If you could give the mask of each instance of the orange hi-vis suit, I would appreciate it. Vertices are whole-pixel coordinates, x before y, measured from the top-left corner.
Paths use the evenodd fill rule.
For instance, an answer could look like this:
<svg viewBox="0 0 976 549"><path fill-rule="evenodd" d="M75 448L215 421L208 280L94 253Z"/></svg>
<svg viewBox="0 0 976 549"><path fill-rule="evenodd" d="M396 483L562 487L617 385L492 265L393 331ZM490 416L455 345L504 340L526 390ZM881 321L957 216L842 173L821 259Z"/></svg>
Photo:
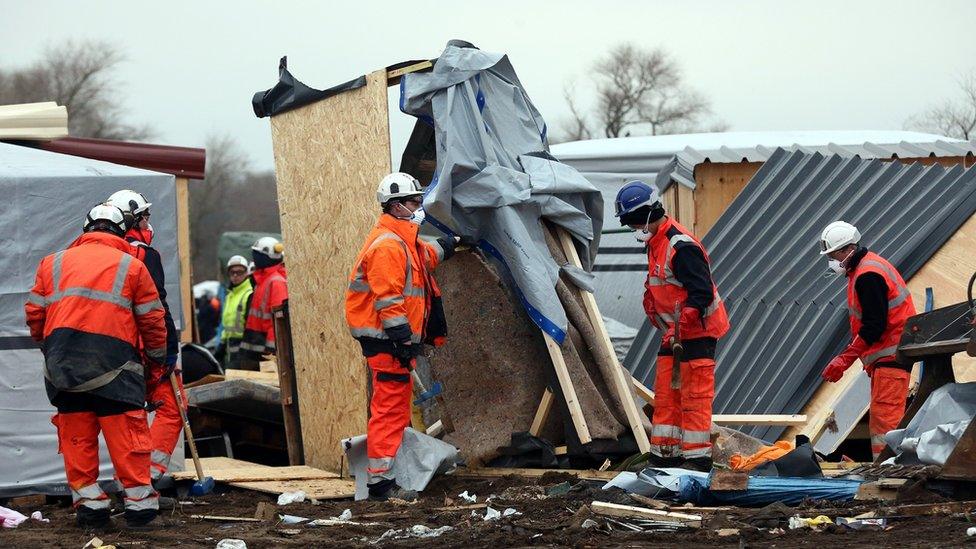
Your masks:
<svg viewBox="0 0 976 549"><path fill-rule="evenodd" d="M162 380L165 382L157 384L151 393L145 399L157 406L150 428L150 434L152 443L151 462L151 476L154 481L168 471L172 454L181 434L183 425L180 412L177 406L187 409L185 398L178 404L169 380ZM178 356L178 344L179 338L166 300L165 277L160 255L151 245L152 232L133 228L126 233L126 240L131 244L130 253L145 264L152 278L165 311L165 321L167 332L167 361L175 361ZM176 378L181 394L184 394L181 372L174 364L173 374Z"/></svg>
<svg viewBox="0 0 976 549"><path fill-rule="evenodd" d="M346 298L346 318L352 336L360 342L371 378L370 414L367 426L367 448L369 484L393 479L391 471L394 459L402 441L403 430L410 424L410 409L412 386L410 371L397 356L397 345L402 349L409 340L409 352L415 357L424 343L441 344L446 333L446 325L434 327L430 319L443 314L439 301L440 291L429 272L453 253L453 245L442 239L432 244L418 238L419 226L384 213L367 237L349 276ZM416 359L410 357L409 364L413 367Z"/></svg>
<svg viewBox="0 0 976 549"><path fill-rule="evenodd" d="M654 386L655 404L652 422L651 453L664 458L711 458L711 421L714 392L715 344L730 328L725 307L712 280L707 252L698 240L686 229L667 217L647 243L649 272L643 304L651 322L665 333L658 356ZM673 336L676 322L680 325L680 336L684 351L680 369L680 390L671 389L673 358L670 340ZM675 318L676 304L681 314Z"/></svg>
<svg viewBox="0 0 976 549"><path fill-rule="evenodd" d="M897 428L904 415L909 385L911 365L903 365L896 362L895 357L898 344L908 318L917 314L910 292L901 276L891 263L875 253L865 250L852 257L853 269L849 269L847 294L851 331L854 336L858 336L867 344L866 348L858 349L858 357L871 379L871 394L869 424L872 452L875 459L885 447L884 435L889 431ZM871 320L872 316L883 324L883 329L879 327L880 337L865 330L865 323ZM870 292L870 274L874 275L879 292ZM870 302L872 293L883 294L883 298ZM871 310L864 310L870 306L862 303L862 293L871 304Z"/></svg>
<svg viewBox="0 0 976 549"><path fill-rule="evenodd" d="M83 234L68 249L45 257L41 262L25 310L32 337L40 343L45 356L45 383L50 401L59 411L51 418L58 431L59 452L63 454L66 475L79 516L102 514L107 519L109 499L99 486L98 433L102 431L118 478L124 488L126 517L155 516L159 501L150 483L150 436L144 406L147 380L137 347L141 339L147 357L161 365L166 353L166 333L163 308L148 269L129 254L129 245L121 238L101 231Z"/></svg>
<svg viewBox="0 0 976 549"><path fill-rule="evenodd" d="M246 321L241 347L252 359L257 360L263 354L276 352L276 342L274 324L273 308L279 306L288 299L287 274L283 262L268 267L256 269L253 274L254 288Z"/></svg>

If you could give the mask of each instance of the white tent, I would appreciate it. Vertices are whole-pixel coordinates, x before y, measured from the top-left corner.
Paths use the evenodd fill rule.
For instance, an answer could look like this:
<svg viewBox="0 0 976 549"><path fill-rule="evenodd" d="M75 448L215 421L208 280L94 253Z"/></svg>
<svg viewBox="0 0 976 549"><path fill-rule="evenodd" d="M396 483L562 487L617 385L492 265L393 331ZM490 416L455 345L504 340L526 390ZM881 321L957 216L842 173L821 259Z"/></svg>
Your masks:
<svg viewBox="0 0 976 549"><path fill-rule="evenodd" d="M67 494L62 459L58 454L56 431L50 420L54 410L49 404L43 384L43 357L30 337L26 326L23 306L34 280L37 265L44 256L64 248L80 234L83 221L88 210L116 190L129 188L143 193L153 205L154 246L161 252L167 281L168 301L178 327L182 326L176 234L177 220L174 176L104 162L0 143L0 242L0 358L0 498L30 493ZM101 479L111 479L113 471L104 444L101 449ZM182 468L182 447L177 448L175 467Z"/></svg>

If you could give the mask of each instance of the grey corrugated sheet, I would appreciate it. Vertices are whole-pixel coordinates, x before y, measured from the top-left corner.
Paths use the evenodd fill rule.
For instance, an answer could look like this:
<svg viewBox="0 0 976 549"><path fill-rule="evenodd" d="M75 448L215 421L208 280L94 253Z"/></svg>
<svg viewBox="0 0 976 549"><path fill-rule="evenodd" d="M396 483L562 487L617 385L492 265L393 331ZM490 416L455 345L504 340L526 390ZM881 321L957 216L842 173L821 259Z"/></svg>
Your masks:
<svg viewBox="0 0 976 549"><path fill-rule="evenodd" d="M824 278L827 263L818 253L818 238L824 225L840 218L856 224L864 237L861 243L890 260L907 279L914 275L955 231L976 212L976 169L887 162L796 151L776 150L702 241L711 255L714 278L729 309L732 330L719 343L717 354L715 413L798 413L820 385L820 370L849 339L846 306L846 281L841 278ZM653 382L653 366L660 339L645 320L624 365L647 384ZM782 428L751 428L751 434L772 440L782 432Z"/></svg>
<svg viewBox="0 0 976 549"><path fill-rule="evenodd" d="M938 140L924 143L904 141L892 144L867 142L857 145L830 143L815 146L795 144L782 147L787 150L810 153L835 154L845 157L857 156L863 159L886 158L956 157L976 154L976 142ZM777 148L758 145L754 147L737 148L723 147L715 149L698 149L690 146L679 152L656 175L656 185L663 190L675 182L694 189L696 185L694 173L696 167L704 162L720 163L763 162L773 154Z"/></svg>

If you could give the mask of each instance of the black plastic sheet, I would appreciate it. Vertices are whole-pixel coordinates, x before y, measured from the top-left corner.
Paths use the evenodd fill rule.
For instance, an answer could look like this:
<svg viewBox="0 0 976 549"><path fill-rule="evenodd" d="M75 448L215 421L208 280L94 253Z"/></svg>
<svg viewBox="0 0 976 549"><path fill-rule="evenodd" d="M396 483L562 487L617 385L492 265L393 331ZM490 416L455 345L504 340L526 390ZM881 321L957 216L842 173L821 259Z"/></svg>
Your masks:
<svg viewBox="0 0 976 549"><path fill-rule="evenodd" d="M339 94L366 86L366 79L365 75L325 90L317 90L306 85L293 76L287 69L287 56L283 56L279 64L279 81L275 86L267 90L255 93L252 100L252 105L255 115L259 118L277 115Z"/></svg>

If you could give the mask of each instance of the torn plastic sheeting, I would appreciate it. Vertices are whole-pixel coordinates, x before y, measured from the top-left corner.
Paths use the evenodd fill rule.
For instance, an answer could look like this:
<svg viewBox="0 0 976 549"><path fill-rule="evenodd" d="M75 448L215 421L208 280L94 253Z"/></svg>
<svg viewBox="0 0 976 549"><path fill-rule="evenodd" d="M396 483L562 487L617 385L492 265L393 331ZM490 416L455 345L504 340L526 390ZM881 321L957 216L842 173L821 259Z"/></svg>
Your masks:
<svg viewBox="0 0 976 549"><path fill-rule="evenodd" d="M434 476L452 471L460 459L456 447L408 427L404 430L402 442L395 458L391 472L398 485L406 489L422 492ZM367 462L365 434L341 440L341 444L349 464L350 473L355 477L356 485L355 500L365 500L368 495L366 466Z"/></svg>
<svg viewBox="0 0 976 549"><path fill-rule="evenodd" d="M699 477L681 476L678 499L703 506L718 505L729 505L745 507L759 507L775 502L791 505L798 504L806 499L834 501L849 501L853 499L862 481L846 479L820 479L773 477L749 477L746 490L720 491L711 491L708 487L710 479L704 481Z"/></svg>
<svg viewBox="0 0 976 549"><path fill-rule="evenodd" d="M940 465L944 465L976 413L976 383L954 383L944 385L931 393L905 429L889 431L885 436L885 441L896 453L895 463L904 464L922 463Z"/></svg>
<svg viewBox="0 0 976 549"><path fill-rule="evenodd" d="M255 115L259 118L272 116L316 102L349 90L360 88L366 86L366 79L365 75L325 90L317 90L306 85L294 77L287 69L287 56L283 56L279 63L279 81L273 88L255 93L252 99L252 105Z"/></svg>
<svg viewBox="0 0 976 549"><path fill-rule="evenodd" d="M425 196L425 209L432 224L447 234L459 234L478 239L480 248L500 263L511 276L519 296L531 319L560 344L565 337L567 320L554 288L560 271L547 248L540 218L566 229L582 247L581 260L585 270L591 266L598 247L604 206L599 190L574 169L557 161L548 152L545 122L528 97L506 55L484 52L465 42L451 41L438 59L432 72L406 74L401 81L400 110L433 124L438 151L436 169ZM565 272L583 285L590 276L584 270L568 268Z"/></svg>
<svg viewBox="0 0 976 549"><path fill-rule="evenodd" d="M622 472L604 485L602 489L619 488L628 492L649 497L672 497L680 492L681 482L681 477L693 477L705 482L709 474L681 468L647 468L639 472Z"/></svg>

